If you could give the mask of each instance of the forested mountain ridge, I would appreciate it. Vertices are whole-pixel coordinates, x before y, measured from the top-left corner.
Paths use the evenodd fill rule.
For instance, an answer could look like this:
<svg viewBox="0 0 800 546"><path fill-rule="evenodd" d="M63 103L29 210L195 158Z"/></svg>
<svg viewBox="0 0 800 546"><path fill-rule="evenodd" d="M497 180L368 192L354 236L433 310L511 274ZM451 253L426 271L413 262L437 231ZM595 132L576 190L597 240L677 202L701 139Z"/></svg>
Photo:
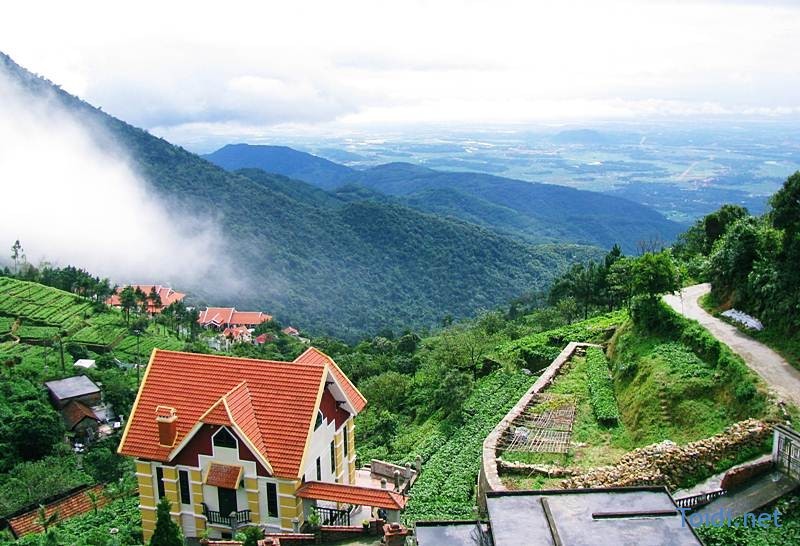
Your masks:
<svg viewBox="0 0 800 546"><path fill-rule="evenodd" d="M491 308L525 292L543 287L571 262L596 255L597 250L573 245L534 247L477 226L420 212L400 205L368 201L348 202L311 186L261 172L230 173L177 146L112 117L19 67L8 56L0 56L0 69L23 88L33 107L43 101L59 104L97 136L98 144L114 155L121 152L176 217L186 215L216 222L226 241L226 262L232 263L240 291L220 297L213 286L184 286L210 303L264 309L315 334L330 334L351 339L385 328L399 329L437 324L444 316L465 317L482 308Z"/></svg>
<svg viewBox="0 0 800 546"><path fill-rule="evenodd" d="M283 146L236 144L229 144L210 154L206 154L201 157L229 171L233 171L244 168L255 168L305 181L325 189L334 189L352 177L354 170L326 159L309 154Z"/></svg>
<svg viewBox="0 0 800 546"><path fill-rule="evenodd" d="M669 244L683 228L650 208L620 197L550 184L535 183L478 173L438 171L407 163L391 163L364 170L352 169L312 155L283 147L238 144L226 146L204 157L230 171L248 166L300 179L326 189L359 185L386 195L394 196L398 202L419 210L456 218L506 233L529 243L566 242L607 247L618 244L627 251L634 251L641 240L659 240Z"/></svg>

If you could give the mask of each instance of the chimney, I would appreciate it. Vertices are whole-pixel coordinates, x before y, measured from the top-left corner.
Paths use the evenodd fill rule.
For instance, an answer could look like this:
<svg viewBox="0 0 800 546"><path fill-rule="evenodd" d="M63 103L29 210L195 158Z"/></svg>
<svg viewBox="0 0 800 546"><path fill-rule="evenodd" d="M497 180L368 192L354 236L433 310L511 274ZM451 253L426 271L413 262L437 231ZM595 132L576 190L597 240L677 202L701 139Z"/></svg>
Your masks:
<svg viewBox="0 0 800 546"><path fill-rule="evenodd" d="M159 441L159 445L167 447L172 447L175 442L177 434L177 413L174 408L165 406L158 406L156 409L156 421L158 425Z"/></svg>

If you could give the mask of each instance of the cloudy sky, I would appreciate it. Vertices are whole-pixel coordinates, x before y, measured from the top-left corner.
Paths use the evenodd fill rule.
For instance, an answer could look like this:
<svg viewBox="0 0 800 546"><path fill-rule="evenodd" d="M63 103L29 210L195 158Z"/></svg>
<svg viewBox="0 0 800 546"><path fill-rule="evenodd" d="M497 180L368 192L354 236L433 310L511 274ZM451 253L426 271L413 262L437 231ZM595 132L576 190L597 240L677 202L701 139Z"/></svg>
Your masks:
<svg viewBox="0 0 800 546"><path fill-rule="evenodd" d="M601 1L421 1L171 2L27 2L5 2L0 20L0 48L30 70L43 75L108 112L200 152L207 138L241 140L271 134L321 134L420 124L506 124L699 117L800 118L800 2Z"/></svg>

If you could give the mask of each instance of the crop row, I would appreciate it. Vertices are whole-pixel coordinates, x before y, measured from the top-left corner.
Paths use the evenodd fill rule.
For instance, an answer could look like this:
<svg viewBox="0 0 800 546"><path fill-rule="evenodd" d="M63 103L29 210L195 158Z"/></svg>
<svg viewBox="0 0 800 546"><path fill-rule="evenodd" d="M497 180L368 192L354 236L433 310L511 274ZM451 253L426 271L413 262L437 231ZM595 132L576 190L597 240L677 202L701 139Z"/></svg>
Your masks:
<svg viewBox="0 0 800 546"><path fill-rule="evenodd" d="M23 340L49 340L55 337L59 332L58 328L46 326L36 326L26 325L22 324L16 331L16 335Z"/></svg>
<svg viewBox="0 0 800 546"><path fill-rule="evenodd" d="M138 353L143 359L147 359L154 348L173 350L180 350L183 346L183 342L173 337L154 334L149 332L140 336L139 341ZM123 357L130 359L137 356L137 340L135 335L128 335L119 343L114 347L115 353L119 354Z"/></svg>
<svg viewBox="0 0 800 546"><path fill-rule="evenodd" d="M108 346L126 335L127 330L123 327L112 324L93 324L80 329L69 338L75 342L93 345Z"/></svg>
<svg viewBox="0 0 800 546"><path fill-rule="evenodd" d="M600 349L591 347L586 352L587 384L590 401L595 417L601 423L607 425L615 425L619 419L619 411L612 380L605 355Z"/></svg>
<svg viewBox="0 0 800 546"><path fill-rule="evenodd" d="M533 378L518 372L509 372L498 370L480 381L466 402L462 413L463 424L451 433L447 441L435 451L424 465L422 472L412 489L410 499L404 517L409 521L429 519L465 519L474 518L473 509L475 502L475 487L480 466L482 445L484 439L487 435L531 385Z"/></svg>

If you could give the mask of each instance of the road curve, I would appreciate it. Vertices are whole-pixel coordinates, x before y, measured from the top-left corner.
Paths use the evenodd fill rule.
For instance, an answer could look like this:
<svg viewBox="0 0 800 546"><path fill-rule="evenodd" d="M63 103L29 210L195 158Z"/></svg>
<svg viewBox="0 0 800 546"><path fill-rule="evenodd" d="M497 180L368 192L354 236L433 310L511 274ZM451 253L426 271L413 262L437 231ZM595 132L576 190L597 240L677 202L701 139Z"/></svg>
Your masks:
<svg viewBox="0 0 800 546"><path fill-rule="evenodd" d="M697 321L719 340L740 356L751 369L758 374L781 399L800 407L800 372L794 368L780 355L765 345L751 338L733 326L712 316L700 306L698 299L710 291L710 284L705 283L686 287L678 294L665 295L663 299L677 312Z"/></svg>

